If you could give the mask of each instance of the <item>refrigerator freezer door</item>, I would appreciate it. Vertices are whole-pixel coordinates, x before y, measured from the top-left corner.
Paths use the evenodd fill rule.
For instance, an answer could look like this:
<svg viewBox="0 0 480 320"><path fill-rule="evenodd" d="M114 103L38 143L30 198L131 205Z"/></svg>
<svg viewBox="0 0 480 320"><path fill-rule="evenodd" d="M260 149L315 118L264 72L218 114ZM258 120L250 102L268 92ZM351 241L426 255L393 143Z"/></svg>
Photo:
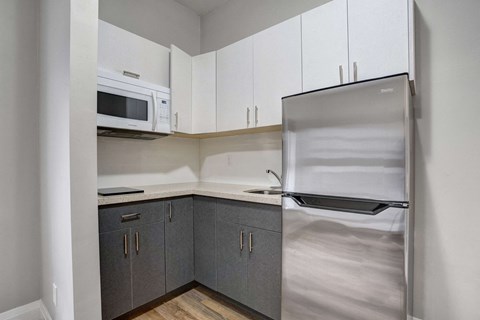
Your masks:
<svg viewBox="0 0 480 320"><path fill-rule="evenodd" d="M365 82L357 83L289 97L283 99L283 155L284 191L307 194L328 195L343 197L398 201L408 201L407 180L409 149L409 140L410 92L407 74Z"/></svg>
<svg viewBox="0 0 480 320"><path fill-rule="evenodd" d="M360 320L406 320L406 249L408 210L391 207L375 216L300 207L290 198L283 198L282 308L282 320L308 320L312 319L333 320L355 319Z"/></svg>

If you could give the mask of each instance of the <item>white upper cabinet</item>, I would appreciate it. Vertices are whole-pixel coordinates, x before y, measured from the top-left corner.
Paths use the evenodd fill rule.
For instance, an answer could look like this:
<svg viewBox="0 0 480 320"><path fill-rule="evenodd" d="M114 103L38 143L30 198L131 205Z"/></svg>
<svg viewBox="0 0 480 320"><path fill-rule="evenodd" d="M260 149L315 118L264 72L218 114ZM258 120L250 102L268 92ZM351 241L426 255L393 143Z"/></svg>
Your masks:
<svg viewBox="0 0 480 320"><path fill-rule="evenodd" d="M195 134L216 132L216 52L211 52L193 57L192 64L192 130Z"/></svg>
<svg viewBox="0 0 480 320"><path fill-rule="evenodd" d="M170 50L158 44L122 29L101 20L99 20L98 31L98 67L113 72L122 74L125 70L139 75L141 80L170 88L169 61Z"/></svg>
<svg viewBox="0 0 480 320"><path fill-rule="evenodd" d="M414 61L414 51L413 0L333 0L323 5L214 52L192 57L175 46L171 47L171 69L172 129L177 132L199 134L278 125L282 123L282 97L294 94L362 80L408 72L411 80L415 78ZM122 48L110 44L108 50L122 52ZM105 30L114 26L104 26L99 34L106 38ZM164 73L158 66L154 66L155 73ZM108 60L105 56L98 55L101 61Z"/></svg>
<svg viewBox="0 0 480 320"><path fill-rule="evenodd" d="M171 89L172 130L176 132L188 133L192 133L192 57L177 47L172 44L171 49L170 61L171 81L170 85Z"/></svg>
<svg viewBox="0 0 480 320"><path fill-rule="evenodd" d="M348 39L347 0L335 0L309 11L301 15L302 19L303 73L303 92L337 85L349 82Z"/></svg>
<svg viewBox="0 0 480 320"><path fill-rule="evenodd" d="M409 7L413 4L408 0L348 0L348 19L350 66L350 79L354 81L375 78L409 71L409 59L410 53L413 48L409 48L409 32L410 28L409 13ZM413 70L411 70L411 80L413 77Z"/></svg>
<svg viewBox="0 0 480 320"><path fill-rule="evenodd" d="M253 69L253 38L249 37L217 51L217 131L226 131L244 129L253 126Z"/></svg>
<svg viewBox="0 0 480 320"><path fill-rule="evenodd" d="M254 64L254 95L253 126L258 127L274 125L278 125L282 123L282 97L298 93L302 91L302 69L301 36L301 21L300 16L297 16L254 35L254 54L253 58Z"/></svg>

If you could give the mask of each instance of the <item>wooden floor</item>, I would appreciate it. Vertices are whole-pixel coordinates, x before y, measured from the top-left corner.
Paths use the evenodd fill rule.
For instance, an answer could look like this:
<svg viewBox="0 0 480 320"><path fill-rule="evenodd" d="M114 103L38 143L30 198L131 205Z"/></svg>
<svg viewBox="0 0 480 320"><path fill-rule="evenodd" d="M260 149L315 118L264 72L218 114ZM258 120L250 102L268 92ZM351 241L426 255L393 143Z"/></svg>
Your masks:
<svg viewBox="0 0 480 320"><path fill-rule="evenodd" d="M134 320L175 320L179 319L184 320L250 320L255 318L250 316L235 306L227 302L217 298L213 292L203 287L197 287L135 318Z"/></svg>

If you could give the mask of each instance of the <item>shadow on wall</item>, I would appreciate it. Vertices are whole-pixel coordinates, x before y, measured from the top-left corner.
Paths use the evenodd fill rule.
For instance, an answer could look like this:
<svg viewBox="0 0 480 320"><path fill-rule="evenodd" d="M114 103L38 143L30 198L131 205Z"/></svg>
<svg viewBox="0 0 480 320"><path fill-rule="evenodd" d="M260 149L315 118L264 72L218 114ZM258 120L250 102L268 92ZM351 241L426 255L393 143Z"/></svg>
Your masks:
<svg viewBox="0 0 480 320"><path fill-rule="evenodd" d="M0 242L7 244L0 248L0 313L31 302L41 297L41 249L40 245L39 184L38 165L39 161L38 120L38 96L37 87L38 61L36 53L37 35L36 31L38 5L36 1L4 0L0 2L0 72L1 76L0 87L0 95L2 99L0 106L0 117L2 124L0 131L0 144L1 148L0 165L0 197L2 205L0 212L2 231L0 231Z"/></svg>
<svg viewBox="0 0 480 320"><path fill-rule="evenodd" d="M159 184L190 182L198 181L199 173L199 140L169 137L149 141L115 138L98 137L98 187L125 186L137 186Z"/></svg>

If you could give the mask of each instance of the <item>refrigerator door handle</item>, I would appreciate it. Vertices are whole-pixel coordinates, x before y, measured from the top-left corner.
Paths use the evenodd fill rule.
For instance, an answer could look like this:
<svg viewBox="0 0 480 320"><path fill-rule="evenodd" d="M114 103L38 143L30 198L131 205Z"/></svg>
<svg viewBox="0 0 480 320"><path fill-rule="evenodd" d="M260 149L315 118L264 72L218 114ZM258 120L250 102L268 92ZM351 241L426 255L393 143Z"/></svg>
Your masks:
<svg viewBox="0 0 480 320"><path fill-rule="evenodd" d="M296 194L287 193L282 196L292 198L298 206L311 208L347 212L374 216L389 208L399 208L406 209L410 206L408 202L382 201L377 200L340 197L318 195Z"/></svg>

